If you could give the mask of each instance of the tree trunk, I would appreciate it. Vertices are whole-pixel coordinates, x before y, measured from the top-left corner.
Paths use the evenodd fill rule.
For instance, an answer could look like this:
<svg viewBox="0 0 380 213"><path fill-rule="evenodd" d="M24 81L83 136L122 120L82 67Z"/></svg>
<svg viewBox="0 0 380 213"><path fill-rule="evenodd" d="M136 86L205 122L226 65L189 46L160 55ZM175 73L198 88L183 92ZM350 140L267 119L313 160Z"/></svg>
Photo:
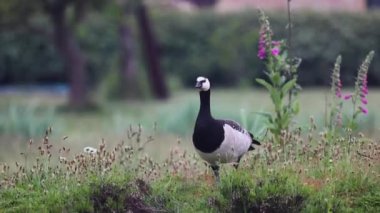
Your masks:
<svg viewBox="0 0 380 213"><path fill-rule="evenodd" d="M205 7L211 7L215 5L218 1L219 0L186 0L192 3L198 7L200 8Z"/></svg>
<svg viewBox="0 0 380 213"><path fill-rule="evenodd" d="M164 99L168 98L169 94L167 88L164 74L160 68L159 58L159 54L157 49L157 45L152 30L151 24L144 3L140 3L136 9L136 15L144 48L149 71L149 78L151 83L154 96L159 99Z"/></svg>
<svg viewBox="0 0 380 213"><path fill-rule="evenodd" d="M121 48L120 57L121 65L120 69L122 89L122 94L123 98L138 98L141 94L138 81L137 71L136 58L134 57L135 49L133 40L130 28L124 20L125 18L124 15L119 27L119 40Z"/></svg>
<svg viewBox="0 0 380 213"><path fill-rule="evenodd" d="M86 84L86 61L84 56L74 36L71 28L67 26L65 12L67 6L65 1L56 1L56 3L50 7L50 17L53 24L54 31L53 32L56 47L64 59L65 67L68 74L70 87L69 98L69 103L70 107L75 108L84 108L88 104L88 100Z"/></svg>

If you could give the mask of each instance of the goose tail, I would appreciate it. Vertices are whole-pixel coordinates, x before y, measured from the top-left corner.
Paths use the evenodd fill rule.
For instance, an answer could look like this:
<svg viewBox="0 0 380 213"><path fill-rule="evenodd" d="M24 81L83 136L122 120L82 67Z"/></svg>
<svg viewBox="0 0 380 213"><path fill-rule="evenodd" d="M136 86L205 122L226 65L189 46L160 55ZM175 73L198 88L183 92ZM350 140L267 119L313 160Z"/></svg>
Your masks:
<svg viewBox="0 0 380 213"><path fill-rule="evenodd" d="M251 145L248 150L251 151L251 150L255 150L254 144L255 145L261 145L261 143L257 140L255 139L252 133L249 133L250 137L251 137L252 141Z"/></svg>

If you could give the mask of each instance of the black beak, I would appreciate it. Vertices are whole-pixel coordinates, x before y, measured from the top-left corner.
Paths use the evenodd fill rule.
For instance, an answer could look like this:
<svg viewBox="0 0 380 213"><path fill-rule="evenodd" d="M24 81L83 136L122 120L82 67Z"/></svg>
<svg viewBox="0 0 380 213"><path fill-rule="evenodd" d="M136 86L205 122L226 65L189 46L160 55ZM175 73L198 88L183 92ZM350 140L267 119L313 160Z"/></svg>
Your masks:
<svg viewBox="0 0 380 213"><path fill-rule="evenodd" d="M202 86L202 82L198 81L197 81L195 85L195 88L201 88Z"/></svg>

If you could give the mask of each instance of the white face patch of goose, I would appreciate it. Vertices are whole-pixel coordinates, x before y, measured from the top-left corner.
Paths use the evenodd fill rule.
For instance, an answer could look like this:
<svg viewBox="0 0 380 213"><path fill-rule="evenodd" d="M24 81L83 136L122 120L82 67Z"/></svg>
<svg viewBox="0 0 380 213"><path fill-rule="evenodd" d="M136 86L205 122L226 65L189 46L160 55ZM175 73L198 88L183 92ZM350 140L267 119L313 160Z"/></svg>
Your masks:
<svg viewBox="0 0 380 213"><path fill-rule="evenodd" d="M200 76L201 77L198 77L196 81L198 82L196 83L200 83L201 87L199 89L202 91L208 91L210 88L210 83L208 79L204 77Z"/></svg>

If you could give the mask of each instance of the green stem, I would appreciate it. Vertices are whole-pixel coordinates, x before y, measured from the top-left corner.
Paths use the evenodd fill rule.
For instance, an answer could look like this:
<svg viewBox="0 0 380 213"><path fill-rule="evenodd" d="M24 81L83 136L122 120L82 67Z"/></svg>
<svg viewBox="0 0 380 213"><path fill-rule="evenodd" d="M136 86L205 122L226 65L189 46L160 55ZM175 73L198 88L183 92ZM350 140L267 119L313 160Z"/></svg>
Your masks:
<svg viewBox="0 0 380 213"><path fill-rule="evenodd" d="M291 0L288 0L287 2L287 6L288 22L288 42L287 40L288 45L288 49L289 57L291 57L291 44L292 30L291 15L290 4Z"/></svg>
<svg viewBox="0 0 380 213"><path fill-rule="evenodd" d="M357 117L356 108L356 102L357 96L356 96L352 98L353 108L352 112L352 116L350 124L350 128L352 131L355 125L356 115Z"/></svg>
<svg viewBox="0 0 380 213"><path fill-rule="evenodd" d="M292 45L291 41L292 35L292 28L291 15L290 4L291 0L289 0L287 1L287 5L288 23L288 37L287 41L288 51L288 56L291 60L292 57L291 52L292 54L291 49ZM288 93L288 107L290 108L291 103L292 99L292 89L290 89ZM289 79L293 78L292 77L292 72L291 74L292 68L292 63L290 63L290 68Z"/></svg>

